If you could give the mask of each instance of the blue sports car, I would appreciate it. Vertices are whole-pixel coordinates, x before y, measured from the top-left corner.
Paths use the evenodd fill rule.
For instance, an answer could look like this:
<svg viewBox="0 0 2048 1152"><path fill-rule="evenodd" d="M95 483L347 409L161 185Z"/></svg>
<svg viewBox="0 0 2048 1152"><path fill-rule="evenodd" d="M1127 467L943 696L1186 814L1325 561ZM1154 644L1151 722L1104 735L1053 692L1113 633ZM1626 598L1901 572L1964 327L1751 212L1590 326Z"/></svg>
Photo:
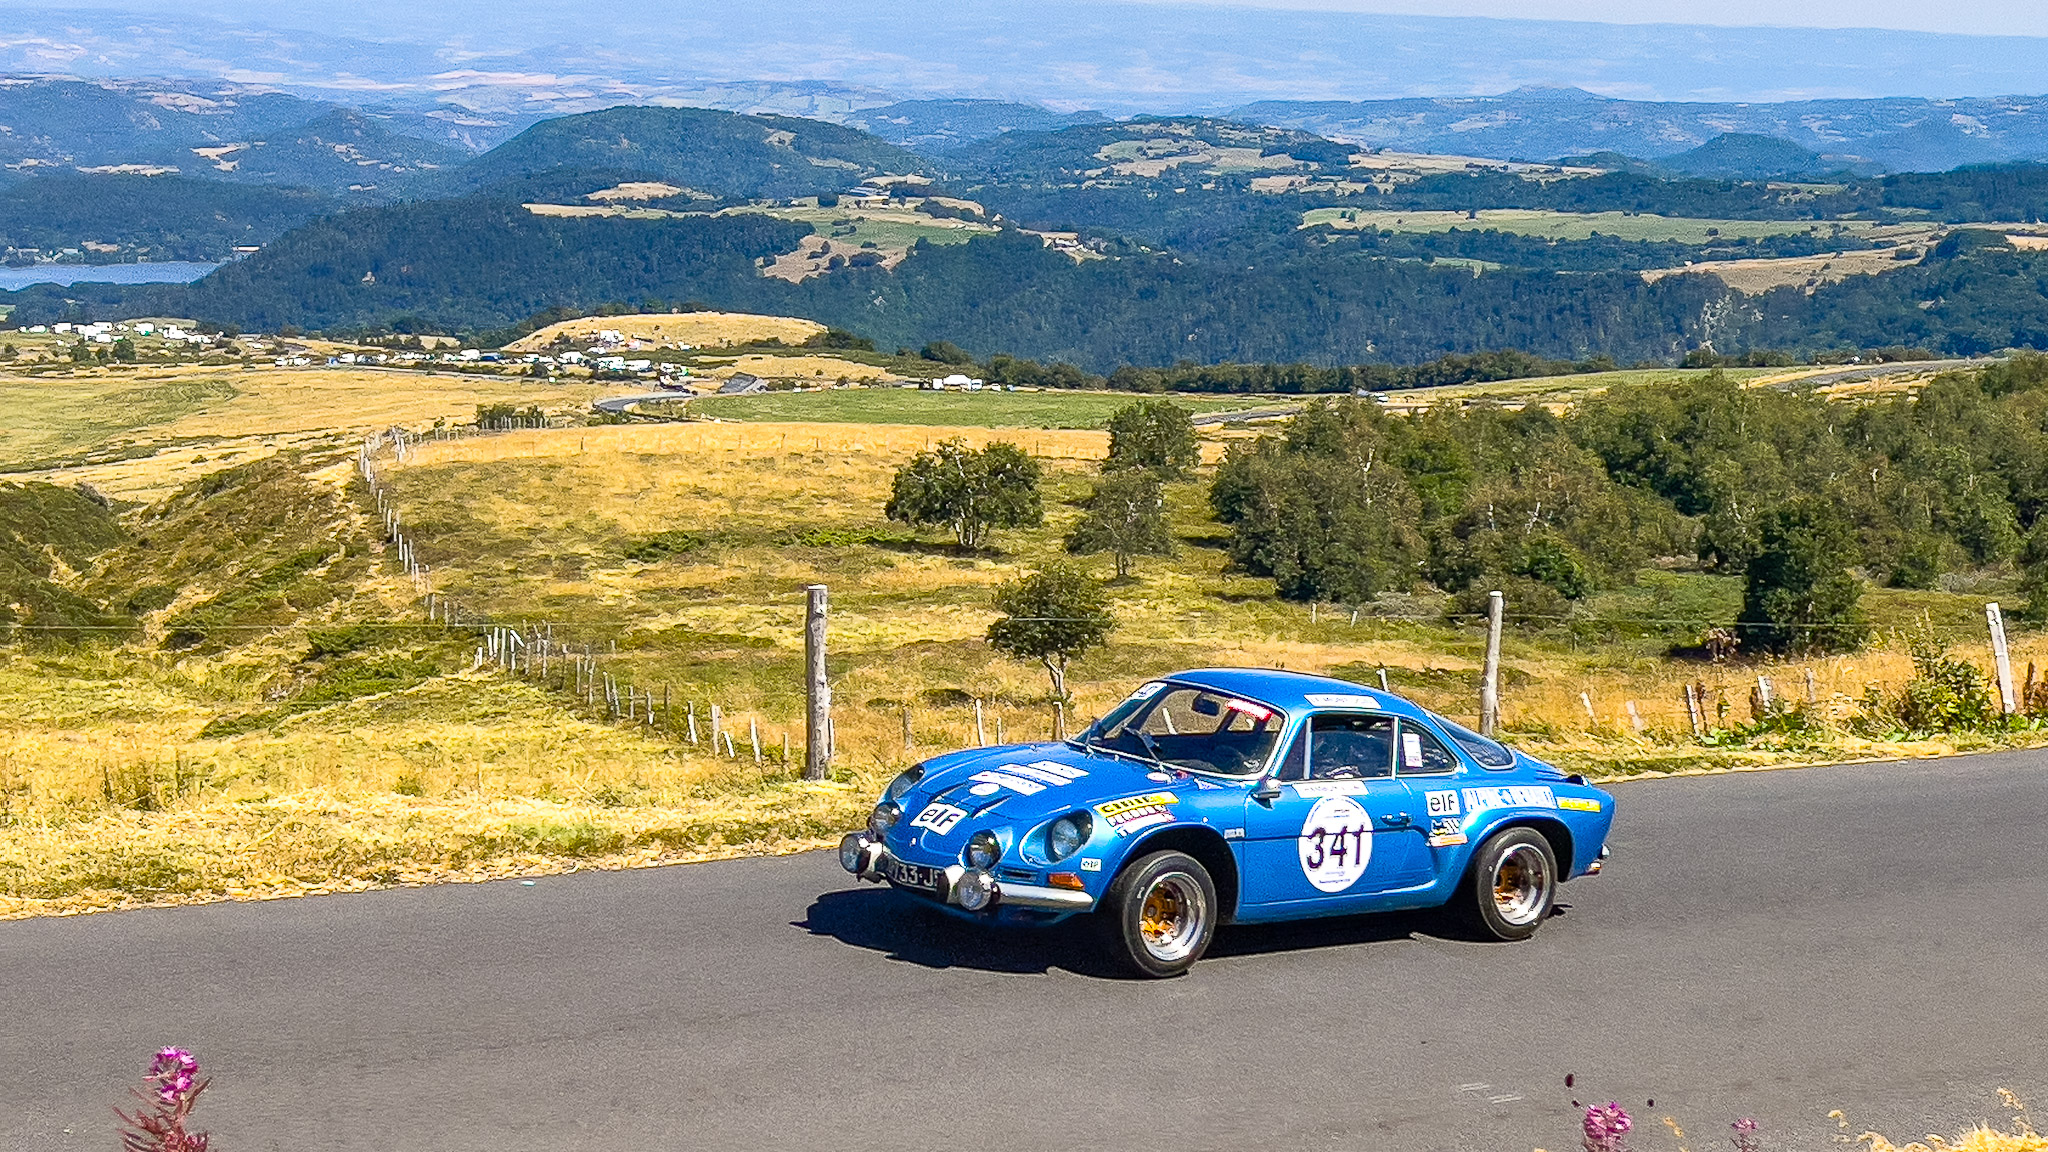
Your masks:
<svg viewBox="0 0 2048 1152"><path fill-rule="evenodd" d="M1320 677L1254 668L1186 671L1146 683L1079 735L1063 742L974 749L940 755L905 771L889 785L865 828L842 839L843 868L979 920L1041 924L1092 912L1114 954L1142 976L1177 976L1203 955L1218 925L1450 905L1484 936L1510 941L1531 936L1552 910L1558 883L1601 870L1615 805L1610 794L1386 692Z"/></svg>

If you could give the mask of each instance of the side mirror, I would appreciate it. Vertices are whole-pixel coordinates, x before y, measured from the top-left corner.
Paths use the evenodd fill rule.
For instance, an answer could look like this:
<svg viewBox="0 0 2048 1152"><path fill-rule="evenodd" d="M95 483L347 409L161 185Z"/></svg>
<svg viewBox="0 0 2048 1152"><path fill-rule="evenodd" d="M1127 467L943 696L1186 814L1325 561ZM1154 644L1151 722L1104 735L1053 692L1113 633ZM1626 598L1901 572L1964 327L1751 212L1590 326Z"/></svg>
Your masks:
<svg viewBox="0 0 2048 1152"><path fill-rule="evenodd" d="M1263 776L1251 794L1252 799L1269 808L1282 794L1282 785L1278 778L1271 775Z"/></svg>

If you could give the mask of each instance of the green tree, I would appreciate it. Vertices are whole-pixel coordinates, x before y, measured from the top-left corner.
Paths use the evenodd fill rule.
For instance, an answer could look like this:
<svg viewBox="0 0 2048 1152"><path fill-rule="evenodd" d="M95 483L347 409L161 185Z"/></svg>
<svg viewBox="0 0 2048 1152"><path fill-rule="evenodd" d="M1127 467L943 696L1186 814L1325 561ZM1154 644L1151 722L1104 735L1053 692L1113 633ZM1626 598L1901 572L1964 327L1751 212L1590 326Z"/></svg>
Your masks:
<svg viewBox="0 0 2048 1152"><path fill-rule="evenodd" d="M1103 644L1116 623L1106 604L1101 583L1071 568L1056 564L1040 572L1008 582L999 588L994 599L995 607L1005 615L990 625L987 635L991 646L1011 658L1042 663L1050 675L1052 693L1055 699L1066 699L1065 678L1070 662L1089 650Z"/></svg>
<svg viewBox="0 0 2048 1152"><path fill-rule="evenodd" d="M2027 598L2020 613L2024 618L2036 622L2048 621L2048 516L2037 521L2022 543L2018 558L2021 570L2019 589Z"/></svg>
<svg viewBox="0 0 2048 1152"><path fill-rule="evenodd" d="M1086 503L1087 512L1064 542L1069 553L1095 554L1107 551L1113 555L1118 580L1129 578L1132 558L1139 555L1171 556L1176 546L1165 516L1165 502L1159 478L1147 470L1113 472L1098 482Z"/></svg>
<svg viewBox="0 0 2048 1152"><path fill-rule="evenodd" d="M1169 400L1139 401L1112 414L1108 424L1111 438L1108 455L1103 465L1105 471L1139 468L1152 470L1167 478L1183 477L1199 464L1199 451L1191 413Z"/></svg>
<svg viewBox="0 0 2048 1152"><path fill-rule="evenodd" d="M1761 517L1758 554L1748 563L1745 599L1736 624L1746 650L1785 653L1840 651L1860 647L1869 629L1858 605L1862 586L1845 569L1855 558L1855 543L1848 528L1830 506L1804 498L1783 504Z"/></svg>
<svg viewBox="0 0 2048 1152"><path fill-rule="evenodd" d="M1043 522L1039 464L1014 445L997 441L977 451L958 438L942 442L935 451L921 452L896 473L885 512L888 519L915 525L944 526L953 532L960 548L973 550L983 547L992 529L1034 526Z"/></svg>
<svg viewBox="0 0 2048 1152"><path fill-rule="evenodd" d="M137 360L138 356L136 347L132 340L126 337L121 337L112 344L111 349L114 359L123 363L133 363Z"/></svg>
<svg viewBox="0 0 2048 1152"><path fill-rule="evenodd" d="M953 343L941 340L928 343L920 350L919 355L924 359L950 365L968 365L973 363L972 355Z"/></svg>

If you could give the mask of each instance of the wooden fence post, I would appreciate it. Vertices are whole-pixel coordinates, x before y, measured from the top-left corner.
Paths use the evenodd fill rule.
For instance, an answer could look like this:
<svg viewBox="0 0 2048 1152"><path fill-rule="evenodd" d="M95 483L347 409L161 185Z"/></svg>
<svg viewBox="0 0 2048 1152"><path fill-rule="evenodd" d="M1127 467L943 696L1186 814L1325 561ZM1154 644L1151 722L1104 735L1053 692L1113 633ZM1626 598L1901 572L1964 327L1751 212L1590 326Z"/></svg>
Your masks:
<svg viewBox="0 0 2048 1152"><path fill-rule="evenodd" d="M763 763L763 758L758 727L758 722L756 718L750 716L749 721L750 740L754 762L757 766Z"/></svg>
<svg viewBox="0 0 2048 1152"><path fill-rule="evenodd" d="M1995 667L1997 685L2004 714L2011 715L2020 710L2015 697L2014 684L2006 636L1999 604L1991 601L1984 606L1989 628Z"/></svg>
<svg viewBox="0 0 2048 1152"><path fill-rule="evenodd" d="M805 634L806 680L806 757L804 779L823 780L829 777L831 753L830 744L831 705L826 656L828 598L827 585L815 584L807 587Z"/></svg>
<svg viewBox="0 0 2048 1152"><path fill-rule="evenodd" d="M1504 606L1504 596L1498 591L1491 591L1488 600L1487 641L1483 668L1480 703L1480 734L1491 737L1495 733L1499 719L1499 665L1501 632Z"/></svg>
<svg viewBox="0 0 2048 1152"><path fill-rule="evenodd" d="M1693 684L1688 683L1683 686L1683 695L1692 734L1695 739L1703 739L1703 706Z"/></svg>
<svg viewBox="0 0 2048 1152"><path fill-rule="evenodd" d="M907 703L903 706L902 715L902 726L903 746L906 751L911 750L914 746L912 713L911 706Z"/></svg>
<svg viewBox="0 0 2048 1152"><path fill-rule="evenodd" d="M1645 724L1640 715L1635 701L1629 700L1624 703L1632 726L1637 735L1641 736L1645 729Z"/></svg>
<svg viewBox="0 0 2048 1152"><path fill-rule="evenodd" d="M988 743L985 728L982 701L977 696L974 700L975 735L977 747L987 747Z"/></svg>

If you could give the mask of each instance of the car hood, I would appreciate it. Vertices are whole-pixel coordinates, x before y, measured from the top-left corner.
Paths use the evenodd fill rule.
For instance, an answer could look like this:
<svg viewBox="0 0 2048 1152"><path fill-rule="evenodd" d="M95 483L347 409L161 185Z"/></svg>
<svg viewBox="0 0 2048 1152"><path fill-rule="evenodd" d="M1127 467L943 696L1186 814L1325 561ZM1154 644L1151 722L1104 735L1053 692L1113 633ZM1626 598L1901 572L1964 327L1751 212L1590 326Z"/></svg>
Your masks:
<svg viewBox="0 0 2048 1152"><path fill-rule="evenodd" d="M1099 803L1145 793L1215 788L1216 783L1188 773L1105 754L1089 754L1063 743L1043 743L961 751L925 761L923 776L901 801L906 822L933 801L942 802L968 814L963 824L983 828L997 822L1024 827Z"/></svg>

